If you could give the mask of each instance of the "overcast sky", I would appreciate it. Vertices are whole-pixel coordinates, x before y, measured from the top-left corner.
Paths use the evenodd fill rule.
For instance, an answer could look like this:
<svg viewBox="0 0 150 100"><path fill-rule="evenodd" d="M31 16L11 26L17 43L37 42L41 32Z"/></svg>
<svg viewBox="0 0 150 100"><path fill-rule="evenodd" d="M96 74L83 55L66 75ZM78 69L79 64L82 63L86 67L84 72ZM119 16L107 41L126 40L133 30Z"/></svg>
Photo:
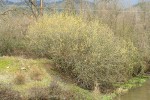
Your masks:
<svg viewBox="0 0 150 100"><path fill-rule="evenodd" d="M138 2L138 0L132 0L133 1L131 2L131 0L121 0L125 5L127 5L129 1L130 2L132 3L132 5L139 3ZM18 2L22 0L8 0L11 1ZM55 1L53 0L44 0L47 1ZM58 1L62 1L60 0L55 0ZM87 0L90 1L94 1L92 0Z"/></svg>
<svg viewBox="0 0 150 100"><path fill-rule="evenodd" d="M132 3L135 4L139 1L137 0L132 0ZM22 0L8 0L11 1L18 2ZM123 0L124 2L129 1L131 0ZM48 1L55 1L53 0L45 0ZM55 0L58 1L62 1L60 0ZM92 1L94 0L90 0L88 1Z"/></svg>

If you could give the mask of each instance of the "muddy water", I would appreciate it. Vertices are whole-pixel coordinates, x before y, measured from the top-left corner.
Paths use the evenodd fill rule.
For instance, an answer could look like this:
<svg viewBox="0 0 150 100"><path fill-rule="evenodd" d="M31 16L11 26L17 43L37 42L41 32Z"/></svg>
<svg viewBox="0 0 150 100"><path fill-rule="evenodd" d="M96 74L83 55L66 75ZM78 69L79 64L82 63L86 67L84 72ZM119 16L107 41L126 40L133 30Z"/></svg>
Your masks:
<svg viewBox="0 0 150 100"><path fill-rule="evenodd" d="M148 80L143 86L130 90L128 93L118 97L116 100L150 100L150 80Z"/></svg>

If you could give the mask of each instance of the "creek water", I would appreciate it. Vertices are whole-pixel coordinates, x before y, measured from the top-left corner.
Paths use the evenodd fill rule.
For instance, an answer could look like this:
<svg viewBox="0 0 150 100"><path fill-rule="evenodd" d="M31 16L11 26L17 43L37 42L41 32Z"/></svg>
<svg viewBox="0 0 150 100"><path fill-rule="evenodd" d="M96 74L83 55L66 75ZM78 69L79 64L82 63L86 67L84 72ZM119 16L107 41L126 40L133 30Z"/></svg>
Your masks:
<svg viewBox="0 0 150 100"><path fill-rule="evenodd" d="M129 92L121 96L120 96L114 100L150 100L150 80L148 80L143 86L130 90Z"/></svg>

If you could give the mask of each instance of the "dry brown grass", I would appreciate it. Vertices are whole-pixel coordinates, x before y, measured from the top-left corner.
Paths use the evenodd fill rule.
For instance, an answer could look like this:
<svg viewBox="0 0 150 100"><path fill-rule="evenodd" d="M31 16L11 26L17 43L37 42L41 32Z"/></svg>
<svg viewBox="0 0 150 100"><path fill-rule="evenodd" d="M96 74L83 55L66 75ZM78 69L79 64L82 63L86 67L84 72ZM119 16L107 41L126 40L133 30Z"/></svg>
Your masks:
<svg viewBox="0 0 150 100"><path fill-rule="evenodd" d="M0 85L0 100L22 100L22 98L19 92L13 90L7 86Z"/></svg>
<svg viewBox="0 0 150 100"><path fill-rule="evenodd" d="M50 100L49 97L49 93L47 88L35 87L31 88L29 91L28 100Z"/></svg>
<svg viewBox="0 0 150 100"><path fill-rule="evenodd" d="M36 67L32 67L30 70L29 74L31 79L37 81L41 81L43 78L43 74L44 74L42 70L41 71L39 67L38 69L37 65Z"/></svg>
<svg viewBox="0 0 150 100"><path fill-rule="evenodd" d="M25 74L24 74L21 72L17 72L14 79L14 83L18 85L25 84L26 78L25 79Z"/></svg>

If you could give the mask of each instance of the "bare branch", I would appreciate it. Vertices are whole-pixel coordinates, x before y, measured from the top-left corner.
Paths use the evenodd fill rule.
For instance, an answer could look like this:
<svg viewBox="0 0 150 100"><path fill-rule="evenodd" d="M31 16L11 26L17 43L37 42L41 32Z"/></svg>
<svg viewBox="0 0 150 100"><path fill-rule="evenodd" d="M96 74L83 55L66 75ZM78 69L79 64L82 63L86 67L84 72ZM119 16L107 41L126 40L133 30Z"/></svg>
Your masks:
<svg viewBox="0 0 150 100"><path fill-rule="evenodd" d="M24 0L28 7L30 8L33 15L37 20L39 14L38 13L38 8L36 4L33 0Z"/></svg>
<svg viewBox="0 0 150 100"><path fill-rule="evenodd" d="M16 9L10 9L8 10L7 10L0 14L1 15L7 15L7 13L14 11L16 11Z"/></svg>
<svg viewBox="0 0 150 100"><path fill-rule="evenodd" d="M36 3L36 0L24 0L27 5L30 9L34 17L37 19L39 15L43 15L43 1L45 0L40 0L40 10L39 7Z"/></svg>

